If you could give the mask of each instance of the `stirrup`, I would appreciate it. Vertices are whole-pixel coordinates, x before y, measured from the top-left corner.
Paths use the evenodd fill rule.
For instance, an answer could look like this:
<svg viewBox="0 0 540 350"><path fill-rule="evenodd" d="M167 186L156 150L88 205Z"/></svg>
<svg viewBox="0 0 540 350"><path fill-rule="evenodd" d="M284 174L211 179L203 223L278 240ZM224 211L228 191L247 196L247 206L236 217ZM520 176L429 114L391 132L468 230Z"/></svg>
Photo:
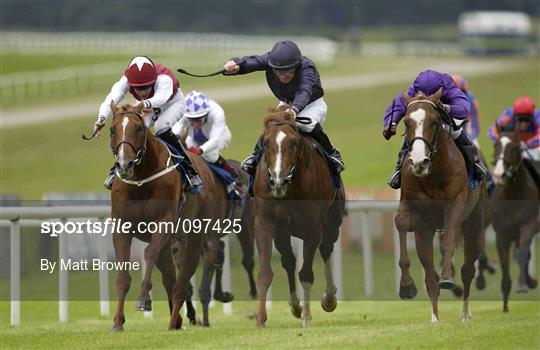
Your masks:
<svg viewBox="0 0 540 350"><path fill-rule="evenodd" d="M248 174L253 175L255 171L256 167L256 157L253 155L251 155L247 157L241 164L242 169L248 173Z"/></svg>
<svg viewBox="0 0 540 350"><path fill-rule="evenodd" d="M484 179L487 174L487 170L483 165L483 164L478 162L474 164L474 168L473 171L475 176L477 180L480 180Z"/></svg>
<svg viewBox="0 0 540 350"><path fill-rule="evenodd" d="M332 156L329 157L334 164L334 167L337 174L341 173L345 168L343 161L336 157Z"/></svg>
<svg viewBox="0 0 540 350"><path fill-rule="evenodd" d="M187 186L190 193L195 194L199 193L201 190L203 182L199 176L200 175L193 175L195 176L188 177L188 186Z"/></svg>
<svg viewBox="0 0 540 350"><path fill-rule="evenodd" d="M114 172L108 174L105 180L104 185L106 189L111 190L115 175Z"/></svg>
<svg viewBox="0 0 540 350"><path fill-rule="evenodd" d="M401 170L399 169L393 173L387 182L390 187L394 189L399 189L401 185Z"/></svg>

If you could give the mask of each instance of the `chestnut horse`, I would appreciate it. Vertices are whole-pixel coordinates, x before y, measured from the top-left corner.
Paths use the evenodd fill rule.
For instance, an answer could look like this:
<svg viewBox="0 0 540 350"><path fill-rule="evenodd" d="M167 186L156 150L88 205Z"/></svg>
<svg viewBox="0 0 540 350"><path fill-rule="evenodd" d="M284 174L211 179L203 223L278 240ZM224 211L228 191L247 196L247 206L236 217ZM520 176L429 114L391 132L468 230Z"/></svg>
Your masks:
<svg viewBox="0 0 540 350"><path fill-rule="evenodd" d="M111 108L114 116L111 125L111 147L116 159L115 166L117 175L114 180L111 193L112 205L112 217L132 224L133 229L141 222L171 223L170 231L147 234L134 230L130 233L113 232L113 241L117 261L129 261L131 241L133 237L149 243L144 252L146 267L145 273L141 286L141 291L136 303L136 310L151 310L151 299L149 293L152 287L151 276L154 265L161 271L163 284L167 292L171 314L169 329L180 329L182 322L179 311L186 297L189 280L194 273L198 264L200 254L209 232L190 230L184 231L184 224L176 225L181 217L183 221L192 222L196 219L208 218L215 220L225 218L228 211L228 202L221 182L201 158L193 154L189 155L204 183L203 189L196 195L183 191L182 175L177 170L171 154L163 142L157 139L144 124L143 105L117 107L112 101ZM131 279L128 271L119 270L117 281L118 304L113 327L114 332L123 330L125 297L130 287ZM171 246L174 241L179 242L178 266L180 271L176 279Z"/></svg>
<svg viewBox="0 0 540 350"><path fill-rule="evenodd" d="M296 126L294 116L288 111L270 108L264 122L263 138L265 147L264 154L258 165L254 182L254 233L260 261L260 271L258 276L259 304L256 320L257 326L264 327L267 319L266 304L267 292L273 277L271 263L273 239L276 248L281 255L282 266L287 272L290 293L289 302L293 315L302 319L305 327L311 319L310 302L310 290L314 280L313 261L316 250L319 249L325 265L326 288L321 303L324 310L331 313L336 307L336 287L333 280L330 257L335 243L339 235L339 230L345 210L345 199L343 185L339 191L332 185L332 178L327 163L311 140L301 135ZM303 303L301 307L296 293L295 274L295 258L291 245L291 234L303 240L303 262L299 277L303 290Z"/></svg>
<svg viewBox="0 0 540 350"><path fill-rule="evenodd" d="M492 198L492 222L496 235L497 247L503 276L502 277L501 288L503 295L503 311L508 313L508 298L511 288L511 280L509 270L510 259L509 254L511 243L515 242L518 248L517 258L520 269L517 292L525 292L537 286L537 281L529 275L528 266L530 258L530 247L534 237L539 228L538 221L540 206L540 194L533 178L525 166L523 160L519 137L517 131L505 132L498 131L501 136L495 144L494 161L495 168L493 173L496 186Z"/></svg>
<svg viewBox="0 0 540 350"><path fill-rule="evenodd" d="M487 193L484 181L481 182L476 190L471 192L468 187L467 172L464 159L451 137L444 132L452 122L442 113L439 107L442 89L431 96L426 96L421 93L414 97L403 94L407 109L404 121L410 151L402 165L402 175L401 198L395 222L400 238L400 259L399 264L402 272L399 296L404 299L413 298L416 293L416 287L409 271L410 262L407 251L406 233L414 231L417 254L425 272L425 282L432 306L431 322L438 322L438 298L441 289L452 289L455 285L452 268L452 257L459 241L463 239L465 258L461 271L463 286L463 306L460 319L465 322L471 318L469 303L470 285L475 273L475 262L479 256L482 244L482 232L484 225ZM441 250L443 257L441 277L436 273L433 256L433 238L436 230L444 230L441 240Z"/></svg>

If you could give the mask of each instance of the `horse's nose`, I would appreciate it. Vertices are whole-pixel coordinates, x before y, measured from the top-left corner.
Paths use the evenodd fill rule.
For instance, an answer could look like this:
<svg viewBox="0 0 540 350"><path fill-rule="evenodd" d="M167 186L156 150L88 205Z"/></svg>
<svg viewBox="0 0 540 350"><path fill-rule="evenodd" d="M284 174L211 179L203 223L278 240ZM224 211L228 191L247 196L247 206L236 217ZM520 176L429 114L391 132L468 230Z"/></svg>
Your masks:
<svg viewBox="0 0 540 350"><path fill-rule="evenodd" d="M412 159L413 158L408 158L408 162L410 166L414 165L414 163Z"/></svg>
<svg viewBox="0 0 540 350"><path fill-rule="evenodd" d="M275 187L276 183L274 177L270 177L269 179L269 183L271 187Z"/></svg>
<svg viewBox="0 0 540 350"><path fill-rule="evenodd" d="M427 158L425 158L421 161L420 165L422 168L426 168L431 164L431 160L430 159L426 157Z"/></svg>

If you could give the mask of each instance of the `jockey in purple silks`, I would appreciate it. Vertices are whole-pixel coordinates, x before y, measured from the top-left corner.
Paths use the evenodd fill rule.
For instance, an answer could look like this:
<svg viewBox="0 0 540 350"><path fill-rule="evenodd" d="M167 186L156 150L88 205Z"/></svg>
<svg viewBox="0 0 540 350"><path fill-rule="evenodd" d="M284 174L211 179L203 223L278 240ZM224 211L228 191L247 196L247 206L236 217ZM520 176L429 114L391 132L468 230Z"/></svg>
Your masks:
<svg viewBox="0 0 540 350"><path fill-rule="evenodd" d="M420 73L416 78L411 86L407 90L408 96L415 96L421 92L428 96L433 94L442 88L441 109L449 115L453 120L455 125L451 126L443 125L444 129L450 132L450 134L463 155L468 169L472 168L474 178L478 180L483 179L487 172L486 168L479 159L477 147L472 143L463 130L461 125L470 113L470 102L467 97L455 84L453 80L449 75L430 70L427 70ZM388 140L396 133L397 125L406 113L407 107L403 99L403 93L400 93L392 102L386 110L384 117L384 125L383 136ZM398 189L401 185L401 165L404 158L409 150L406 137L404 139L401 150L399 152L396 167L388 182L391 188Z"/></svg>

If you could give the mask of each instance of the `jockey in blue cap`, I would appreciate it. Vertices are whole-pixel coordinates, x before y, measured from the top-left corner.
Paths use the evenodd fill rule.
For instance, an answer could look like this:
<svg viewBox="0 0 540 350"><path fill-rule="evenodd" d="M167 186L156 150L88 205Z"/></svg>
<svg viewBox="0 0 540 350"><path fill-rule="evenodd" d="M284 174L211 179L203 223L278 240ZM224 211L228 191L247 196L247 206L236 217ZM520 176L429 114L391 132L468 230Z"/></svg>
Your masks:
<svg viewBox="0 0 540 350"><path fill-rule="evenodd" d="M407 90L408 96L415 96L420 92L428 96L435 94L442 87L442 95L440 108L452 118L455 125L448 128L450 134L463 155L468 169L472 168L474 178L478 180L483 179L487 172L485 165L481 162L478 156L478 149L470 140L462 129L461 125L470 113L470 102L467 97L455 84L451 76L432 70L427 70L420 73L416 78L411 86ZM384 126L383 135L388 141L396 132L397 124L405 115L407 107L403 99L403 93L400 93L393 101L386 110L384 117ZM396 167L388 182L391 188L398 189L401 185L401 165L404 158L409 150L406 137L404 139L403 144L398 156Z"/></svg>
<svg viewBox="0 0 540 350"><path fill-rule="evenodd" d="M287 40L277 42L271 51L260 56L248 56L240 58L233 58L224 64L225 75L246 74L256 71L265 71L268 86L273 93L280 102L278 107L289 105L289 109L296 117L302 117L302 123L297 122L298 130L308 134L321 145L329 156L335 173L339 173L345 168L340 153L332 144L321 126L327 115L327 106L323 98L324 93L319 74L313 62L302 55L299 48L294 42ZM243 162L242 166L250 175L254 175L257 164L257 159L263 147L263 138L260 137L252 154Z"/></svg>

